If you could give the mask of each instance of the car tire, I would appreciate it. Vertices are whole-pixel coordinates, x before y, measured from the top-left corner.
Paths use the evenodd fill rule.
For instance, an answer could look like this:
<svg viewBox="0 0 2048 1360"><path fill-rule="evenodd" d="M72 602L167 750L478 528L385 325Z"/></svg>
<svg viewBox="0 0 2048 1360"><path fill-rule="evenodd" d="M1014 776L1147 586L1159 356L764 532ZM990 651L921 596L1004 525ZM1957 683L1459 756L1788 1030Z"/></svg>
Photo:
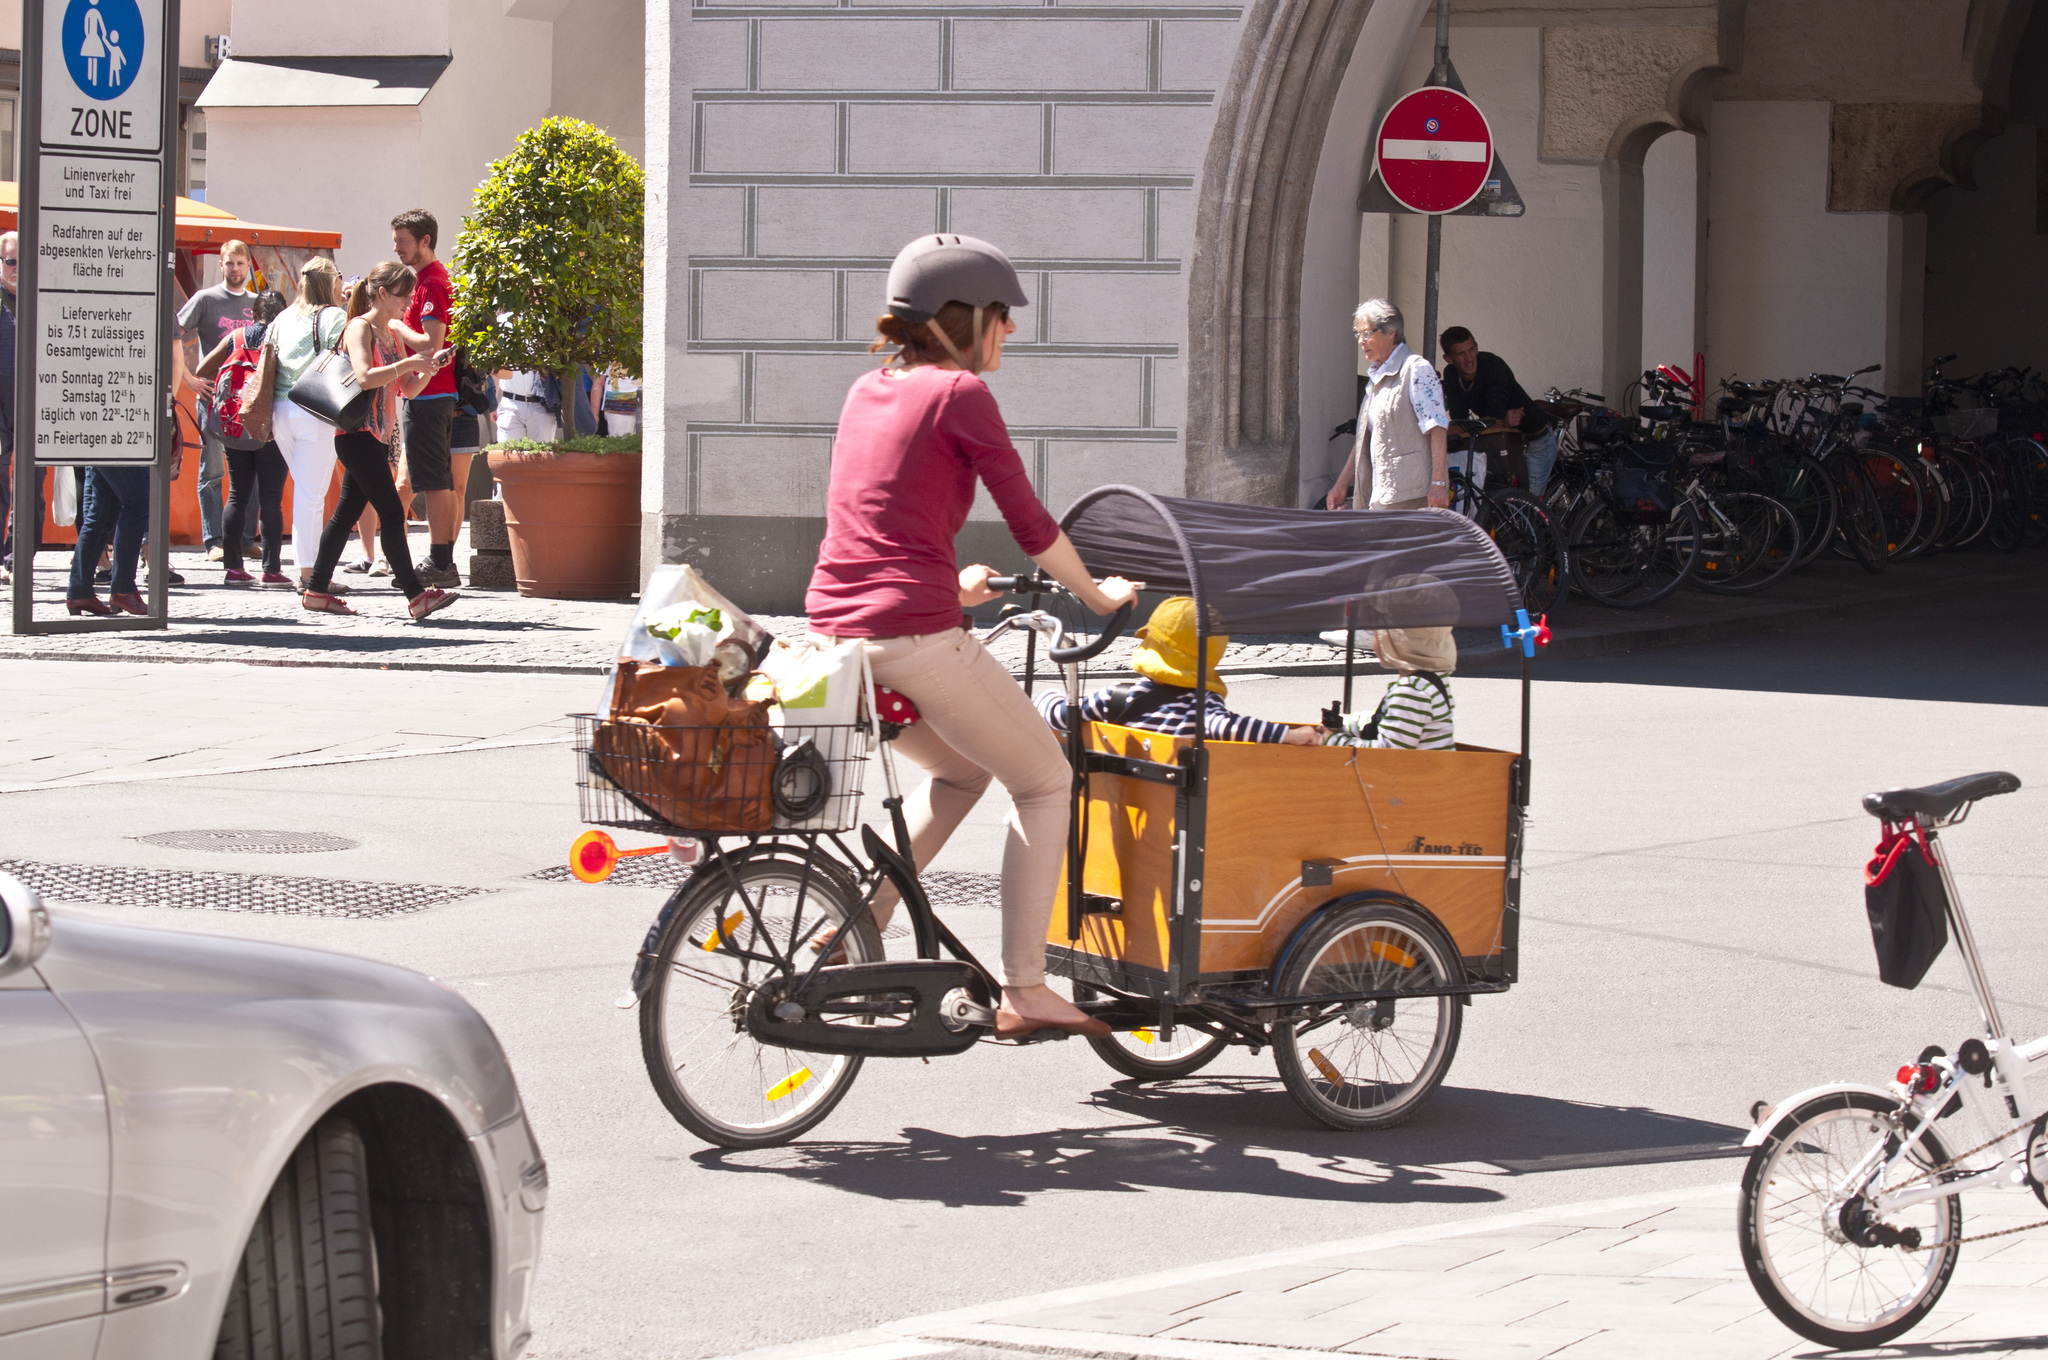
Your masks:
<svg viewBox="0 0 2048 1360"><path fill-rule="evenodd" d="M382 1360L382 1336L365 1143L354 1122L330 1115L303 1140L269 1191L236 1270L214 1353L215 1360L295 1360L299 1357L331 1357L335 1360Z"/></svg>

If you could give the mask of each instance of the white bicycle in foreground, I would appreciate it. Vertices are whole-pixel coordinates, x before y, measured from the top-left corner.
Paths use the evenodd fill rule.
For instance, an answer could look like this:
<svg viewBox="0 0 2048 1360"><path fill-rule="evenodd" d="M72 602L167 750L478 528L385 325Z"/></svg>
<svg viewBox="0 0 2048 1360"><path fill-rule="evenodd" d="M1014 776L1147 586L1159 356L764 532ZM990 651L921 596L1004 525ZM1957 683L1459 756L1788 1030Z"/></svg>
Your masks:
<svg viewBox="0 0 2048 1360"><path fill-rule="evenodd" d="M1979 799L2016 790L2021 782L2009 773L1986 773L1930 786L1865 796L1864 808L1885 824L1885 870L1918 854L1917 882L1897 885L1916 921L1888 915L1874 890L1870 909L1886 981L1911 987L1953 934L1982 1016L1984 1036L1965 1038L1954 1055L1930 1046L1886 1088L1844 1082L1808 1089L1759 1112L1743 1182L1739 1229L1745 1268L1763 1301L1789 1328L1824 1346L1860 1349L1882 1345L1912 1328L1931 1310L1951 1278L1962 1243L2048 1225L2048 1220L1973 1238L1964 1235L1960 1194L1981 1189L2033 1194L2048 1206L2048 1107L2027 1078L2048 1054L2048 1037L2018 1043L2005 1026L1936 832L1961 821ZM1910 946L1910 964L1886 953L1888 932L1893 950ZM1872 882L1889 881L1874 865Z"/></svg>

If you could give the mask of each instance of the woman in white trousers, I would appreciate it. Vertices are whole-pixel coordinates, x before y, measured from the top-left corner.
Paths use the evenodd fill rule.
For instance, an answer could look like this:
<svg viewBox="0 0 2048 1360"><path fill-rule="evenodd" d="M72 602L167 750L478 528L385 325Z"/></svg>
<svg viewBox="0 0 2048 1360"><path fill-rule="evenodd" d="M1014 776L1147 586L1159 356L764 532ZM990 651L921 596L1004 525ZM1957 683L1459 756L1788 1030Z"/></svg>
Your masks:
<svg viewBox="0 0 2048 1360"><path fill-rule="evenodd" d="M338 269L326 257L314 257L302 268L298 301L273 323L271 331L278 356L276 383L273 390L273 437L287 464L293 481L292 546L302 592L310 576L326 519L325 502L335 466L335 430L289 400L290 390L325 350L336 347L345 324L345 312L338 300Z"/></svg>

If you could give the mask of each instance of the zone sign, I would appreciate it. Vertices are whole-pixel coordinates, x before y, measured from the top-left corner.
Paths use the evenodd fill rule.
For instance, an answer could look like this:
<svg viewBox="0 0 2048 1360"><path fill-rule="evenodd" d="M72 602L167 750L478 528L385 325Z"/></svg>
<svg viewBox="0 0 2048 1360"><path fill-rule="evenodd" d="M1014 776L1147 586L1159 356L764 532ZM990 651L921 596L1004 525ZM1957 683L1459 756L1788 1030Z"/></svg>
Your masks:
<svg viewBox="0 0 2048 1360"><path fill-rule="evenodd" d="M1485 185L1492 165L1494 151L1489 124L1476 104L1463 93L1446 87L1424 87L1398 99L1383 119L1375 147L1375 166L1384 185L1397 202L1417 213L1435 215L1453 212L1471 202Z"/></svg>

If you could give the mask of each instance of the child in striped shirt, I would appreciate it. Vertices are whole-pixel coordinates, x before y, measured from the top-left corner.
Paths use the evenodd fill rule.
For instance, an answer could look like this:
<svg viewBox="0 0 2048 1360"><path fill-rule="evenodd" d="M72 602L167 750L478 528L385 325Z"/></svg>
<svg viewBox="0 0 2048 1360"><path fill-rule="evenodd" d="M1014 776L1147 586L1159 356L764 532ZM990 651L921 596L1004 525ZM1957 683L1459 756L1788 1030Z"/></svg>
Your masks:
<svg viewBox="0 0 2048 1360"><path fill-rule="evenodd" d="M1340 725L1326 734L1324 744L1389 749L1454 750L1454 706L1445 677L1456 668L1456 649L1450 628L1378 630L1374 636L1374 651L1380 663L1399 672L1377 708L1370 716L1357 713L1342 714Z"/></svg>
<svg viewBox="0 0 2048 1360"><path fill-rule="evenodd" d="M1160 604L1135 636L1141 641L1130 662L1140 678L1106 687L1087 695L1080 704L1083 721L1094 721L1180 736L1193 736L1196 730L1194 601L1186 597L1171 597ZM1203 703L1202 732L1208 740L1316 745L1322 741L1321 728L1305 726L1293 727L1231 712L1221 701L1228 688L1214 672L1230 640L1225 635L1208 638L1207 687L1212 696ZM1054 731L1066 732L1071 707L1064 694L1044 690L1035 700L1040 711Z"/></svg>

